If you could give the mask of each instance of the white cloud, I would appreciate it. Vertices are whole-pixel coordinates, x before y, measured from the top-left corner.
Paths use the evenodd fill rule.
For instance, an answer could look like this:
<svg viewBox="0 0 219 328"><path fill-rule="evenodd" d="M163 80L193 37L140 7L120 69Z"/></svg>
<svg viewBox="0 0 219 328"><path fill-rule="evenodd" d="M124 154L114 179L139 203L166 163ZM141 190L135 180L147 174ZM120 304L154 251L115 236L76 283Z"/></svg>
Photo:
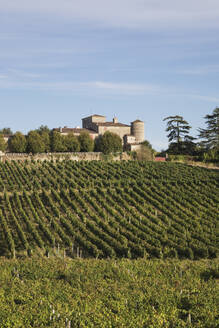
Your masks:
<svg viewBox="0 0 219 328"><path fill-rule="evenodd" d="M182 1L170 0L102 0L40 0L21 0L17 1L7 0L0 0L0 11L4 12L27 13L37 13L54 16L63 16L66 18L87 22L91 21L110 26L135 27L152 26L150 25L167 27L180 26L188 26L192 27L201 26L218 26L219 16L219 0L186 0Z"/></svg>

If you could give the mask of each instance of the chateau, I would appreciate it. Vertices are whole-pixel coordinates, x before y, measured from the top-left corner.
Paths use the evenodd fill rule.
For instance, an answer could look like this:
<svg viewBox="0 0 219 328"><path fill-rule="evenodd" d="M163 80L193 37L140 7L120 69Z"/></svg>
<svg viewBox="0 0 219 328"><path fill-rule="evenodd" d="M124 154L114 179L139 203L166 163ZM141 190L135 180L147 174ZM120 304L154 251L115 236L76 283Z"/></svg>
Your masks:
<svg viewBox="0 0 219 328"><path fill-rule="evenodd" d="M70 133L76 135L80 135L80 133L85 131L88 132L91 138L94 139L108 131L119 135L123 142L124 148L127 150L136 150L140 147L140 143L144 141L144 122L139 120L132 121L130 125L122 124L124 123L119 123L117 118L115 116L111 122L107 122L105 116L95 114L88 117L82 118L82 128L73 128L63 127L52 129L63 134L61 135L66 135Z"/></svg>

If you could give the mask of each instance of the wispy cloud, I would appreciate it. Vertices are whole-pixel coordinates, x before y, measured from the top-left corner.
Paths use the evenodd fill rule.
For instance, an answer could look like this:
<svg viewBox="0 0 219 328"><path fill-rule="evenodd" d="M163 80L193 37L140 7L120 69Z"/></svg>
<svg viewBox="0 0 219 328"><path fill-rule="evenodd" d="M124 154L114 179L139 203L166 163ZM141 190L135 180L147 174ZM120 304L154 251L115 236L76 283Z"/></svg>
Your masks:
<svg viewBox="0 0 219 328"><path fill-rule="evenodd" d="M0 58L6 59L11 58L31 58L35 57L36 58L48 56L63 56L61 57L67 56L69 57L73 55L90 54L96 53L98 51L97 50L86 47L82 48L76 48L76 46L73 50L72 48L64 49L52 48L48 48L46 44L45 47L40 49L39 46L37 49L35 46L31 45L28 49L28 47L18 48L16 53L6 49L3 49L0 54ZM53 58L49 58L50 60ZM15 41L19 42L18 40Z"/></svg>
<svg viewBox="0 0 219 328"><path fill-rule="evenodd" d="M108 92L123 94L132 95L145 94L149 93L150 94L157 94L159 91L159 86L150 84L143 84L123 83L107 82L99 81L96 81L92 82L85 82L81 84L81 85L101 90L110 91Z"/></svg>
<svg viewBox="0 0 219 328"><path fill-rule="evenodd" d="M2 75L2 79L0 79L0 89L6 89L33 90L63 92L76 94L91 95L93 96L98 95L124 96L128 97L147 96L147 95L159 97L171 97L196 99L212 103L219 104L219 97L212 95L203 95L193 92L184 92L177 90L177 88L173 86L165 86L148 83L131 83L117 82L95 81L56 81L46 80L41 76L37 74L21 72L19 71L20 75L12 77ZM10 70L14 72L17 70Z"/></svg>
<svg viewBox="0 0 219 328"><path fill-rule="evenodd" d="M36 1L24 0L14 1L0 0L0 10L3 11L21 13L39 13L54 16L64 16L68 18L85 21L90 21L112 26L137 27L152 25L150 24L167 27L184 25L197 27L198 25L205 26L207 25L218 26L219 10L219 4L218 0L186 0L182 1L168 0L119 0L83 0L77 1L61 0L40 0Z"/></svg>
<svg viewBox="0 0 219 328"><path fill-rule="evenodd" d="M14 74L12 75L16 78L21 78L36 79L41 78L47 76L44 74L34 73L20 70L14 69L8 69L8 72Z"/></svg>
<svg viewBox="0 0 219 328"><path fill-rule="evenodd" d="M7 81L1 82L0 80L0 88L5 89L25 89L29 90L36 89L40 90L49 91L55 91L80 92L84 92L82 93L91 92L101 92L105 94L125 95L135 96L133 95L155 94L159 94L159 86L150 84L143 84L123 83L119 83L99 81L78 82L70 81L37 81L29 80L29 81L16 79L12 80L8 79ZM31 74L26 74L25 77L31 77Z"/></svg>
<svg viewBox="0 0 219 328"><path fill-rule="evenodd" d="M216 104L219 104L219 97L212 96L208 96L195 94L191 94L186 96L188 96L188 97L196 99L201 100L208 102L212 102Z"/></svg>

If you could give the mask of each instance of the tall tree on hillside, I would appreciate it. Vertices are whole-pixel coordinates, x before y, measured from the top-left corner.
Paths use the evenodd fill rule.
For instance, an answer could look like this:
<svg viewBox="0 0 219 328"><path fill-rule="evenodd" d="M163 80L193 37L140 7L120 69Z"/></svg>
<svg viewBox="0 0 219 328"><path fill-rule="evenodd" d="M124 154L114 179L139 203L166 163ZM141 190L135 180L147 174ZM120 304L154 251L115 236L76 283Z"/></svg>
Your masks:
<svg viewBox="0 0 219 328"><path fill-rule="evenodd" d="M42 136L36 131L29 131L27 138L27 151L34 154L39 153L41 153L45 151L45 145Z"/></svg>
<svg viewBox="0 0 219 328"><path fill-rule="evenodd" d="M191 128L186 120L181 116L175 115L177 116L170 116L163 119L163 121L167 121L167 126L166 130L168 133L167 137L168 137L170 144L172 141L171 147L176 146L177 151L179 152L185 140L187 143L189 139L190 141L194 140L194 138L188 135L189 131Z"/></svg>
<svg viewBox="0 0 219 328"><path fill-rule="evenodd" d="M47 125L41 125L38 129L34 130L39 133L42 138L43 142L45 146L44 152L49 152L51 150L50 133L51 132Z"/></svg>
<svg viewBox="0 0 219 328"><path fill-rule="evenodd" d="M115 134L108 131L104 133L105 134L96 139L96 151L99 151L104 153L105 154L109 154L113 152L121 152L122 150L122 139L116 134Z"/></svg>
<svg viewBox="0 0 219 328"><path fill-rule="evenodd" d="M65 152L67 149L65 145L64 138L65 137L60 134L60 133L56 131L52 131L51 136L51 148L53 152Z"/></svg>
<svg viewBox="0 0 219 328"><path fill-rule="evenodd" d="M73 152L79 152L80 150L80 145L78 139L75 135L71 134L67 134L69 135L64 136L64 142L66 149L66 151Z"/></svg>
<svg viewBox="0 0 219 328"><path fill-rule="evenodd" d="M92 152L94 148L94 142L92 138L90 137L89 133L85 132L83 132L78 136L78 140L80 145L80 151L83 152Z"/></svg>
<svg viewBox="0 0 219 328"><path fill-rule="evenodd" d="M18 153L22 153L26 151L26 139L24 135L20 132L16 132L9 140L9 150L12 152Z"/></svg>
<svg viewBox="0 0 219 328"><path fill-rule="evenodd" d="M219 149L219 107L217 107L213 110L213 114L209 114L204 117L206 121L207 127L208 128L204 129L200 128L199 131L199 138L203 139L200 144L207 150L214 149L218 151Z"/></svg>
<svg viewBox="0 0 219 328"><path fill-rule="evenodd" d="M40 133L42 139L45 147L45 152L49 152L51 149L51 145L50 134L46 131L42 131L44 132Z"/></svg>

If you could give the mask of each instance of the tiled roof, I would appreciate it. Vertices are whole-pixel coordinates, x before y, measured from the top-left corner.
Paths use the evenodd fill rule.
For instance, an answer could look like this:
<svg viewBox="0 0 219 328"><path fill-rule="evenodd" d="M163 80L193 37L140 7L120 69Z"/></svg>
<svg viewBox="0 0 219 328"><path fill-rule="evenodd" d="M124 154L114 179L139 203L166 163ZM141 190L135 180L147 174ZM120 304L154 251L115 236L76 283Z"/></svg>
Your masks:
<svg viewBox="0 0 219 328"><path fill-rule="evenodd" d="M101 126L108 126L123 127L131 127L128 125L120 123L106 122L97 122L97 123L95 122L96 125Z"/></svg>
<svg viewBox="0 0 219 328"><path fill-rule="evenodd" d="M84 119L92 117L100 117L105 118L105 116L96 114L92 115L91 115L87 117L83 118Z"/></svg>
<svg viewBox="0 0 219 328"><path fill-rule="evenodd" d="M90 134L97 134L97 132L95 132L95 131L83 128L61 128L61 133L77 133L86 132ZM55 128L52 130L59 132L60 132L60 128Z"/></svg>

